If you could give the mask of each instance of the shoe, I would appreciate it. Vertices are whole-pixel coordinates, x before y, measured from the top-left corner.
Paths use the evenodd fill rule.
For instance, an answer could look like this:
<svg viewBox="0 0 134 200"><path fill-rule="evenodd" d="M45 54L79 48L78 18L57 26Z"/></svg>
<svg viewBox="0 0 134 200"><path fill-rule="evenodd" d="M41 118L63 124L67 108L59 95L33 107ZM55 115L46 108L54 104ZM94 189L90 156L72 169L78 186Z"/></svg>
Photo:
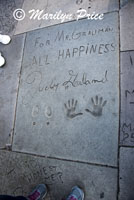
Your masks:
<svg viewBox="0 0 134 200"><path fill-rule="evenodd" d="M0 67L2 67L5 63L5 58L1 55L1 51L0 54Z"/></svg>
<svg viewBox="0 0 134 200"><path fill-rule="evenodd" d="M27 198L29 200L40 200L44 197L45 197L47 193L47 189L46 185L42 184L39 184Z"/></svg>
<svg viewBox="0 0 134 200"><path fill-rule="evenodd" d="M72 188L72 192L70 194L67 198L66 200L84 200L84 193L82 189L81 189L77 186L76 186Z"/></svg>
<svg viewBox="0 0 134 200"><path fill-rule="evenodd" d="M9 44L11 40L10 36L6 35L4 35L0 34L0 43L5 44Z"/></svg>

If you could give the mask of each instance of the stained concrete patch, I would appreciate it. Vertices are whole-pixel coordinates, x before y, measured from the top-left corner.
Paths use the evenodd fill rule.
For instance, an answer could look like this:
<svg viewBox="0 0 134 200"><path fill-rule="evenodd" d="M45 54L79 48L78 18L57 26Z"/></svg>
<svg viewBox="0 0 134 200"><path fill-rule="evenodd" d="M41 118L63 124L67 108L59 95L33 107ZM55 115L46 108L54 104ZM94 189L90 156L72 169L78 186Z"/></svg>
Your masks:
<svg viewBox="0 0 134 200"><path fill-rule="evenodd" d="M134 149L130 148L128 148L124 147L126 148L121 148L120 153L120 191L119 200L130 200L134 199L134 169L133 165L134 161Z"/></svg>
<svg viewBox="0 0 134 200"><path fill-rule="evenodd" d="M121 118L120 137L120 144L123 145L127 145L134 146L134 106L134 66L134 52L132 51L128 51L130 52L122 52L121 55Z"/></svg>
<svg viewBox="0 0 134 200"><path fill-rule="evenodd" d="M47 184L49 193L48 199L54 200L61 199L66 196L74 185L78 185L85 189L85 200L93 199L97 200L101 199L108 200L116 200L117 184L117 169L96 166L92 166L85 164L59 160L42 158L39 157L22 154L1 151L0 154L1 163L0 168L0 174L4 179L0 178L0 183L2 183L1 192L2 193L14 195L22 195L27 196L36 185L40 183L44 183Z"/></svg>
<svg viewBox="0 0 134 200"><path fill-rule="evenodd" d="M85 9L87 14L98 13L104 13L118 10L118 4L119 4L117 0L92 0L73 0L75 1L69 0L65 0L59 1L61 0L55 0L54 3L50 0L45 1L39 0L33 0L31 1L24 1L23 10L25 11L26 15L25 19L23 21L19 21L19 22L16 29L16 34L25 32L39 28L50 26L52 25L61 23L61 20L52 19L48 20L37 20L37 18L32 20L30 18L33 12L28 13L30 12L29 11L34 9L36 12L36 10L40 10L40 11L44 10L43 14L41 16L44 14L54 14L57 12L63 11L62 12L62 14L72 14L72 20L76 19L77 14L77 10L81 9ZM67 21L71 21L68 19L64 20ZM83 15L84 11L83 13L80 15Z"/></svg>
<svg viewBox="0 0 134 200"><path fill-rule="evenodd" d="M120 17L120 29L121 47L121 51L132 50L134 50L134 21L133 17L134 9L134 1L132 0L121 0L121 4Z"/></svg>
<svg viewBox="0 0 134 200"><path fill-rule="evenodd" d="M82 161L106 164L116 166L117 162L118 130L118 107L119 97L118 86L119 75L118 28L118 14L116 13L107 14L103 22L90 22L86 20L59 25L28 33L26 40L19 93L17 111L14 142L13 149L23 152L31 152L36 154Z"/></svg>
<svg viewBox="0 0 134 200"><path fill-rule="evenodd" d="M20 72L22 57L24 42L25 35L21 35L13 37L11 43L8 45L4 45L0 44L0 50L6 61L6 65L2 68L0 68L0 146L1 148L5 147L6 144L11 143L11 140L13 132L13 128L15 113L16 102L18 86Z"/></svg>
<svg viewBox="0 0 134 200"><path fill-rule="evenodd" d="M14 10L22 7L23 3L23 0L0 0L0 33L4 34L13 35L14 32L17 24L17 21L14 19L13 14Z"/></svg>

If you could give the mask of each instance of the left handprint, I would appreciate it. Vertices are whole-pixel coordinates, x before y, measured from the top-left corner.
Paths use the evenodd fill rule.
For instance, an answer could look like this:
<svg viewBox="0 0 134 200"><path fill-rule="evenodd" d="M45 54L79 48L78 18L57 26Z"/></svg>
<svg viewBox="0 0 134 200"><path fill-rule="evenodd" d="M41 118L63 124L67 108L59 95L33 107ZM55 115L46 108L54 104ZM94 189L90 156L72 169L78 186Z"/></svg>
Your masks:
<svg viewBox="0 0 134 200"><path fill-rule="evenodd" d="M64 104L66 111L66 116L71 119L72 119L77 116L82 115L84 114L82 113L75 113L76 111L76 109L78 101L76 100L75 102L74 99L71 100L67 100L69 101L65 104Z"/></svg>

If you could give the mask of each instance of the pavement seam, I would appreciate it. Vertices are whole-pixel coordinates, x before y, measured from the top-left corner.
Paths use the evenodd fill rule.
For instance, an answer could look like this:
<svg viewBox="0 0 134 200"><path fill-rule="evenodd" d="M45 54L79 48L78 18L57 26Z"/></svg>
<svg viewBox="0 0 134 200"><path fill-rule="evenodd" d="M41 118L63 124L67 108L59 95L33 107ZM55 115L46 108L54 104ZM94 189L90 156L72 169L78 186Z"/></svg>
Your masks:
<svg viewBox="0 0 134 200"><path fill-rule="evenodd" d="M24 41L22 53L21 63L20 72L18 78L18 83L17 94L16 98L15 111L14 119L13 126L13 131L11 139L11 148L12 150L14 135L15 125L16 121L16 117L17 107L18 99L19 91L20 83L22 68L22 62L24 57L24 53L26 40L27 34L25 33L21 35L26 35L24 37Z"/></svg>
<svg viewBox="0 0 134 200"><path fill-rule="evenodd" d="M1 151L6 151L14 153L22 154L32 156L43 158L52 159L64 161L72 162L77 163L90 165L94 166L103 167L115 169L118 169L118 165L117 167L115 166L108 165L104 164L92 163L84 161L74 160L67 159L61 158L53 157L42 155L38 155L33 153L21 152L14 150L9 151L9 150L2 149Z"/></svg>
<svg viewBox="0 0 134 200"><path fill-rule="evenodd" d="M120 25L120 0L119 1L119 10L118 14L119 13L118 17L118 21L119 37L119 121L118 136L118 161L117 165L118 165L117 182L117 200L119 200L120 186L120 178L119 180L120 174L120 169L119 171L120 167L119 169L120 165L120 131L121 115L121 74L120 76L121 72L121 58L120 60L121 56L121 45L120 30L121 32Z"/></svg>

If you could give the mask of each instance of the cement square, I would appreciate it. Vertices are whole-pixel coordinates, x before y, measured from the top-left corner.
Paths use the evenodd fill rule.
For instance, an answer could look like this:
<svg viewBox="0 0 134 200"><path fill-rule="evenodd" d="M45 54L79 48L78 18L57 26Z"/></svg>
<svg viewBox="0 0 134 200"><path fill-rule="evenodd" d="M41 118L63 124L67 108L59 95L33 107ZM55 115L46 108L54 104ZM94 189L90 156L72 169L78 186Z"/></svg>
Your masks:
<svg viewBox="0 0 134 200"><path fill-rule="evenodd" d="M134 169L133 165L134 161L134 149L132 148L121 147L120 152L120 187L119 200L130 200L134 199Z"/></svg>
<svg viewBox="0 0 134 200"><path fill-rule="evenodd" d="M39 30L27 33L21 77L18 100L13 148L14 150L52 157L96 163L117 166L118 133L119 113L119 63L118 18L118 13L114 12L105 15L104 21L90 21L86 19L46 28Z"/></svg>
<svg viewBox="0 0 134 200"><path fill-rule="evenodd" d="M101 199L108 200L116 200L117 192L117 169L105 167L95 166L79 163L46 158L33 156L20 153L6 152L1 151L0 154L1 163L0 164L0 175L2 175L0 181L2 187L0 189L1 194L8 194L17 196L18 195L22 195L27 196L33 189L37 184L42 183L47 184L48 190L48 194L46 200L54 200L61 199L66 196L70 193L71 189L74 185L78 185L82 187L85 191L85 200L97 200Z"/></svg>
<svg viewBox="0 0 134 200"><path fill-rule="evenodd" d="M4 148L6 144L11 144L13 132L14 124L16 101L18 89L19 80L21 65L23 50L24 44L25 34L21 34L23 35L14 36L12 39L11 43L8 45L4 45L0 44L0 52L2 52L2 56L5 58L6 62L5 66L2 67L4 68L0 68L0 148Z"/></svg>
<svg viewBox="0 0 134 200"><path fill-rule="evenodd" d="M11 36L14 34L17 23L17 21L18 20L14 19L13 14L14 10L15 10L22 7L23 3L23 0L0 0L0 33L5 34L7 34Z"/></svg>
<svg viewBox="0 0 134 200"><path fill-rule="evenodd" d="M134 87L133 89L134 83L134 51L130 51L126 52L121 52L121 114L120 121L121 119L120 128L120 143L121 145L134 146L134 120L133 122L134 116Z"/></svg>
<svg viewBox="0 0 134 200"><path fill-rule="evenodd" d="M121 0L120 18L120 36L121 42L120 40L121 44L121 51L134 50L134 21L133 17L134 9L134 1L132 0Z"/></svg>
<svg viewBox="0 0 134 200"><path fill-rule="evenodd" d="M25 18L21 21L18 22L16 29L15 34L17 34L45 27L57 24L63 23L69 21L76 20L77 12L80 8L85 10L84 12L88 14L97 13L105 13L113 11L118 11L119 7L119 1L117 0L73 0L75 1L69 0L56 0L53 2L50 0L45 1L39 0L33 0L29 1L24 1L23 8L26 14ZM63 15L67 14L71 14L73 18L69 19L64 19L66 20L62 22L61 20L53 19L38 20L37 18L35 19L31 19L31 17L33 13L33 8L35 12L38 10L42 11L44 9L43 14L50 15L48 14L53 14L62 12Z"/></svg>

